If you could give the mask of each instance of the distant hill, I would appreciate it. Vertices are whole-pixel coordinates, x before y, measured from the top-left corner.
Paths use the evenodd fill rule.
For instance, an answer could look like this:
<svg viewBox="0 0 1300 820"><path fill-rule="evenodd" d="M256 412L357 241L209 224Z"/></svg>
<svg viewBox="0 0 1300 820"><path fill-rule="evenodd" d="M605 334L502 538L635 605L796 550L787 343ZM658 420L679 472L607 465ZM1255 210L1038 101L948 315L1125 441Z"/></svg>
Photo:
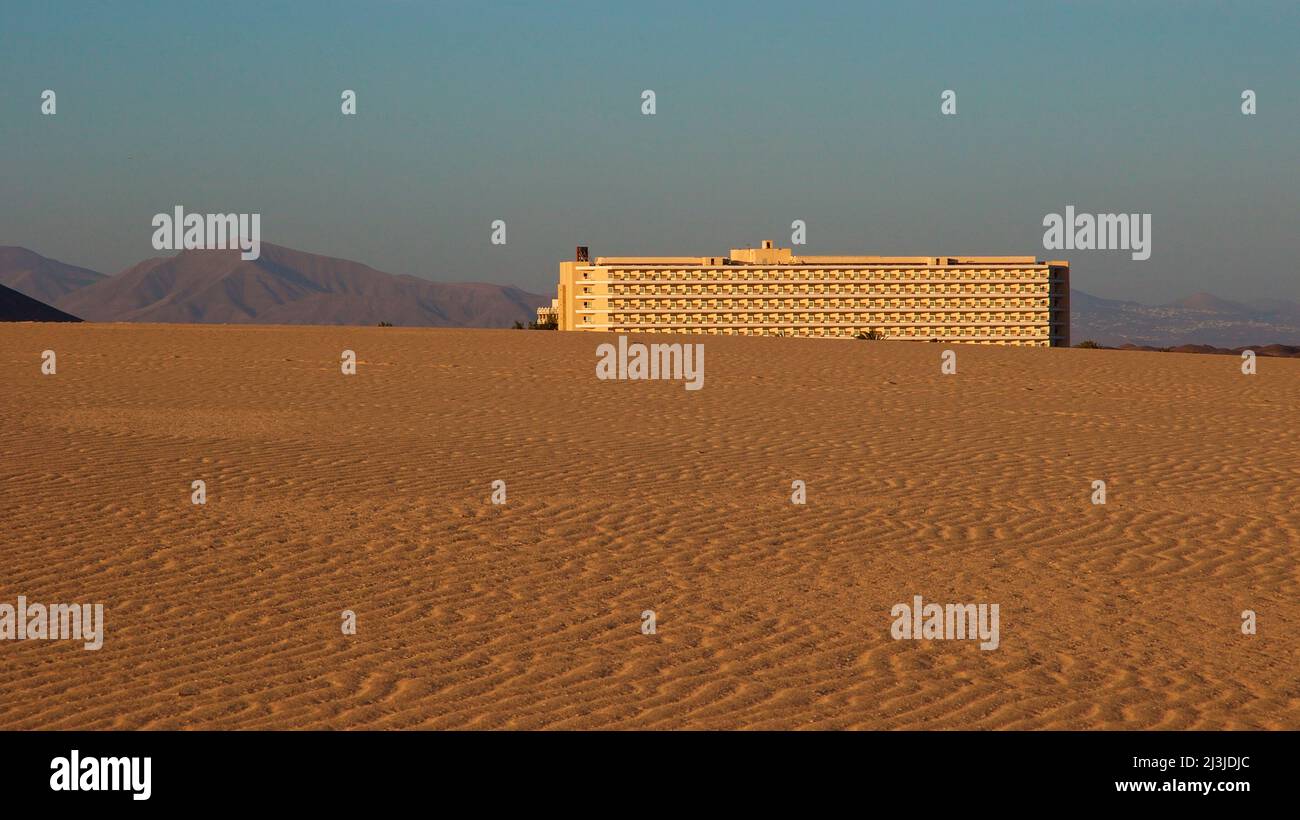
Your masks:
<svg viewBox="0 0 1300 820"><path fill-rule="evenodd" d="M374 325L384 321L402 326L501 327L535 318L535 309L550 299L514 287L480 283L442 283L411 276L388 274L357 262L307 253L262 242L260 259L243 261L236 250L189 250L170 257L149 259L122 272L70 292L55 302L58 307L93 321L205 323L316 324Z"/></svg>
<svg viewBox="0 0 1300 820"><path fill-rule="evenodd" d="M0 322L77 322L81 321L78 317L70 315L8 287L0 285Z"/></svg>
<svg viewBox="0 0 1300 820"><path fill-rule="evenodd" d="M1230 349L1204 345L1184 345L1165 347L1142 346L1130 344L1124 344L1114 349L1126 350L1206 354L1231 355L1239 356L1246 350L1251 350L1258 356L1300 358L1300 346L1273 344L1257 346L1246 346Z"/></svg>
<svg viewBox="0 0 1300 820"><path fill-rule="evenodd" d="M1300 304L1284 299L1266 300L1249 304L1230 301L1202 292L1170 304L1154 306L1134 302L1104 299L1076 290L1071 290L1071 339L1074 344L1090 339L1111 347L1127 345L1157 348L1203 345L1224 349L1240 348L1267 344L1300 345Z"/></svg>
<svg viewBox="0 0 1300 820"><path fill-rule="evenodd" d="M106 278L104 274L51 259L22 247L14 246L0 246L0 284L17 291L41 302L52 303L71 292Z"/></svg>
<svg viewBox="0 0 1300 820"><path fill-rule="evenodd" d="M1300 302L1283 299L1263 299L1251 303L1256 309L1270 313L1280 315L1285 315L1300 319Z"/></svg>

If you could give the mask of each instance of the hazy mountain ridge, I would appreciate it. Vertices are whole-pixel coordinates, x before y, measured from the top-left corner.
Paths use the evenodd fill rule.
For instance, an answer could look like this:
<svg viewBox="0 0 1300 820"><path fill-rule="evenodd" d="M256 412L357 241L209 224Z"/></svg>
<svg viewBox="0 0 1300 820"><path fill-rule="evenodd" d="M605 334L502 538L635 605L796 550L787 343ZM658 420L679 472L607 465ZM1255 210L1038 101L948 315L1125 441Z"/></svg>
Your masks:
<svg viewBox="0 0 1300 820"><path fill-rule="evenodd" d="M24 271L38 270L37 275L24 274L27 288L62 292L50 301L57 307L92 321L208 323L324 324L372 325L387 321L400 326L501 327L535 318L535 309L550 299L513 287L482 283L442 283L407 275L392 275L350 260L325 257L262 242L260 259L244 260L233 250L188 250L173 256L147 259L109 278L86 270L79 287L63 287L74 278L52 259L42 266L24 254L44 259L28 251L12 256L23 261L0 267L0 281L18 277Z"/></svg>
<svg viewBox="0 0 1300 820"><path fill-rule="evenodd" d="M25 248L17 246L0 246L0 284L41 302L50 304L69 293L106 278L102 273L51 259Z"/></svg>
<svg viewBox="0 0 1300 820"><path fill-rule="evenodd" d="M1300 303L1282 299L1262 300L1248 304L1226 300L1203 291L1167 305L1152 306L1130 301L1102 299L1078 290L1071 290L1071 339L1074 344L1090 339L1108 346L1130 345L1156 347L1200 345L1229 349L1255 345L1278 344L1300 344Z"/></svg>

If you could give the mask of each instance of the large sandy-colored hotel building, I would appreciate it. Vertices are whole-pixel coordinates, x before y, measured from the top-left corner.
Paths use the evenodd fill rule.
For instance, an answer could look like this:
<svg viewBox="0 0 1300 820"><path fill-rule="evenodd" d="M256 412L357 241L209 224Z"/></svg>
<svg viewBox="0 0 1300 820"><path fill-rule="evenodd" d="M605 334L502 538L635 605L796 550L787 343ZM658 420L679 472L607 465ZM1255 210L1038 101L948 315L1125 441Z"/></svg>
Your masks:
<svg viewBox="0 0 1300 820"><path fill-rule="evenodd" d="M760 248L734 249L726 257L599 257L591 263L586 247L578 247L575 260L560 262L558 298L538 311L539 321L554 320L560 330L751 335L857 337L1044 346L1069 346L1069 264L1064 261L1042 262L1027 256L965 257L795 256L790 248L777 248L765 240Z"/></svg>

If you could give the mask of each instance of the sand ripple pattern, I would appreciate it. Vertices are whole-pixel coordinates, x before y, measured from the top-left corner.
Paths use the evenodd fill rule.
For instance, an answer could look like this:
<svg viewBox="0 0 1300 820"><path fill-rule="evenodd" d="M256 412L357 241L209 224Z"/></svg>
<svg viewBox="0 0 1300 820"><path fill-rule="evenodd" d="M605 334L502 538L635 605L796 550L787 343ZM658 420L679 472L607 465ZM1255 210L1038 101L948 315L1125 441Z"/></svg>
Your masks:
<svg viewBox="0 0 1300 820"><path fill-rule="evenodd" d="M104 602L108 633L98 653L67 642L0 642L0 728L761 728L1300 728L1300 424L1300 360L1260 359L1258 376L1244 377L1231 356L959 347L959 375L940 376L938 345L827 340L706 339L706 388L694 393L672 382L599 382L594 376L596 336L537 332L318 327L87 325L0 326L0 601ZM1002 647L983 653L973 642L892 641L889 608L918 594L933 602L999 602ZM40 376L40 351L57 350L59 375ZM1108 480L1108 505L1089 504L1091 480ZM358 376L339 374L342 349L358 352ZM1259 635L1241 635L1240 612L1258 611ZM189 504L191 480L207 481L208 505ZM789 503L791 480L807 481L808 505ZM489 504L491 481L507 481L508 505ZM658 612L658 634L640 634L641 610ZM357 612L358 635L340 634L343 609Z"/></svg>

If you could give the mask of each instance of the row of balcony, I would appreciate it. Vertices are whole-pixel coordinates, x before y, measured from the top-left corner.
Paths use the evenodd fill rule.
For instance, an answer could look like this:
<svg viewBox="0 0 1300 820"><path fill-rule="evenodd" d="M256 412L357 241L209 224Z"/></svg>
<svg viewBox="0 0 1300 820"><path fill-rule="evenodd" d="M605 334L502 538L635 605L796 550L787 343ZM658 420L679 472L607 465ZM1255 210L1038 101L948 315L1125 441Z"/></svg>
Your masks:
<svg viewBox="0 0 1300 820"><path fill-rule="evenodd" d="M584 329L615 331L720 335L763 335L831 337L854 337L871 329L885 338L919 340L981 342L1049 345L1053 340L1064 339L1063 335L1051 332L1043 327L1010 326L1004 327L976 326L969 327L937 326L902 327L886 325L807 325L785 324L734 324L699 327L688 325L643 325L610 323L588 327Z"/></svg>
<svg viewBox="0 0 1300 820"><path fill-rule="evenodd" d="M603 281L669 282L678 281L754 281L758 282L851 281L875 282L890 281L928 282L933 281L1040 280L1049 278L1052 269L1044 266L1035 268L925 268L873 269L855 268L840 270L802 269L780 268L756 270L750 268L726 269L645 270L637 269L598 269L583 272L583 279Z"/></svg>
<svg viewBox="0 0 1300 820"><path fill-rule="evenodd" d="M980 316L968 316L936 314L910 316L889 316L832 313L794 314L769 313L765 314L661 314L649 315L613 313L606 316L583 316L584 322L588 319L601 324L624 325L692 325L699 326L720 325L807 325L812 326L835 325L858 327L1027 327L1045 329L1052 324L1047 315L987 314Z"/></svg>
<svg viewBox="0 0 1300 820"><path fill-rule="evenodd" d="M1048 294L1051 290L1052 282L1043 281L1031 283L977 282L948 285L908 284L882 285L878 283L844 284L809 283L805 284L755 283L608 284L607 292L614 295L664 296L702 294L793 294L815 296L844 294L865 297L891 296L900 294L960 296L986 294ZM582 292L590 293L603 283L582 283Z"/></svg>

